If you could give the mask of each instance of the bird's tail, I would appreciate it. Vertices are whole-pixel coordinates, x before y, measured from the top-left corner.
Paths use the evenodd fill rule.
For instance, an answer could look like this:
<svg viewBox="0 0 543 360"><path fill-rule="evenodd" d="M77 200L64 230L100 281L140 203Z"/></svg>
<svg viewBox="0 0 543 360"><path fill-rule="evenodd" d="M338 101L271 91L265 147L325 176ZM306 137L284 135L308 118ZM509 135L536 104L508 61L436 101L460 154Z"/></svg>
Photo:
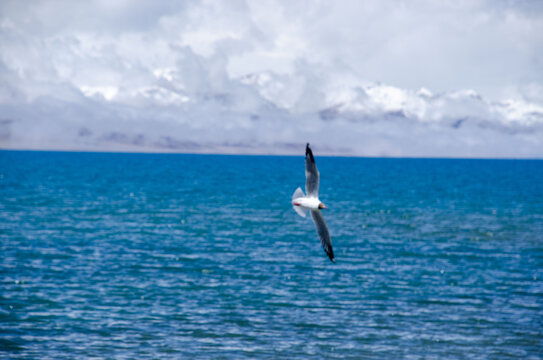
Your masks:
<svg viewBox="0 0 543 360"><path fill-rule="evenodd" d="M293 209L301 216L305 218L307 215L307 209L305 209L300 206L294 205L294 202L293 204ZM301 188L299 187L298 187L292 196L293 203L296 198L306 197L305 196L305 195Z"/></svg>

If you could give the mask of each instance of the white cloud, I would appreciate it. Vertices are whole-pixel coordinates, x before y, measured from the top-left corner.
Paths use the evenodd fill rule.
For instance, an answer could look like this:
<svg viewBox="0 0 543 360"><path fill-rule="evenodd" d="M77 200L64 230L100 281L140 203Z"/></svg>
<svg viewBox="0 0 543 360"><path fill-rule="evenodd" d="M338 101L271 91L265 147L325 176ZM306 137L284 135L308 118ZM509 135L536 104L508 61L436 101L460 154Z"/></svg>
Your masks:
<svg viewBox="0 0 543 360"><path fill-rule="evenodd" d="M176 7L169 2L93 2L83 3L48 1L27 4L5 0L0 6L0 146L7 148L60 148L249 152L297 152L296 145L309 141L318 142L329 153L369 155L543 157L543 8L536 2L507 3L486 1L437 3L424 1L279 2L275 1L188 2Z"/></svg>

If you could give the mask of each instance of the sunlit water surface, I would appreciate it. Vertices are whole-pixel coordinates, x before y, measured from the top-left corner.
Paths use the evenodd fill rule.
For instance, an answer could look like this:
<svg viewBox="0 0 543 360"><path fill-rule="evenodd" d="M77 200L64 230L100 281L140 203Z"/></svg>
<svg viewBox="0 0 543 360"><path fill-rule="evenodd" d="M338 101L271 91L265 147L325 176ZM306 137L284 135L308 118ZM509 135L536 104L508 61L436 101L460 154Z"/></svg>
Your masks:
<svg viewBox="0 0 543 360"><path fill-rule="evenodd" d="M321 173L321 198L330 209L324 212L332 235L337 264L332 264L323 252L311 220L298 217L289 204L294 189L304 184L304 156L290 157L169 155L17 152L1 151L0 160L0 357L52 359L116 358L121 359L170 358L275 358L472 359L541 358L543 353L543 161L444 160L332 158L315 156Z"/></svg>

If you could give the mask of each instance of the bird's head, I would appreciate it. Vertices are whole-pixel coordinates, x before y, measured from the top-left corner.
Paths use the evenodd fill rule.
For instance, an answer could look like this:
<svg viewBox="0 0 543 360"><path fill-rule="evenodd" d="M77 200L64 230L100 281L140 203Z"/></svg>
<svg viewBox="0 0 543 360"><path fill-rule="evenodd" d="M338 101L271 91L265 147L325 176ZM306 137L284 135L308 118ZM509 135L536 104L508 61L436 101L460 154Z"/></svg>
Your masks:
<svg viewBox="0 0 543 360"><path fill-rule="evenodd" d="M319 209L329 209L323 204L325 203L320 202L318 206Z"/></svg>

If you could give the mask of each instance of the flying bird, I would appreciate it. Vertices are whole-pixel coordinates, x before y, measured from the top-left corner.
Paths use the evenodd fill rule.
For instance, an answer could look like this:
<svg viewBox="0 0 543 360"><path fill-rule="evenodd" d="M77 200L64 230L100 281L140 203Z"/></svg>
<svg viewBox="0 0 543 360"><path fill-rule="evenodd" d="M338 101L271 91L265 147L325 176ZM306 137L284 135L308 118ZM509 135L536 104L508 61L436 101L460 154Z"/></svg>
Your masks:
<svg viewBox="0 0 543 360"><path fill-rule="evenodd" d="M310 210L311 216L315 224L317 232L324 250L332 262L335 262L329 230L322 215L321 210L328 208L318 199L319 191L319 174L311 148L309 143L307 143L305 156L306 196L300 187L297 188L292 197L292 204L295 211L301 216L305 218Z"/></svg>

